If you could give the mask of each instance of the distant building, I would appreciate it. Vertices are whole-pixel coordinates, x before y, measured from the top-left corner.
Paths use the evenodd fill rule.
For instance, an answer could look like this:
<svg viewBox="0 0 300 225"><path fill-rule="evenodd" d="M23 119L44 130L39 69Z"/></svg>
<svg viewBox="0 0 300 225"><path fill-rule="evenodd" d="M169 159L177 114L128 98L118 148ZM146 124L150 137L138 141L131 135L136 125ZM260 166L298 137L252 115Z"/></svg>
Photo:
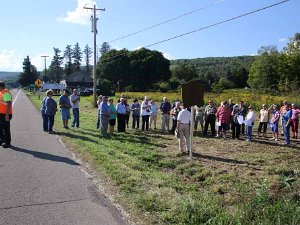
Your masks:
<svg viewBox="0 0 300 225"><path fill-rule="evenodd" d="M79 90L79 92L81 91L88 90L92 90L93 86L93 80L86 71L78 71L78 72L71 73L67 79L61 81L60 83L64 85L67 89L72 90L75 88Z"/></svg>
<svg viewBox="0 0 300 225"><path fill-rule="evenodd" d="M41 89L43 91L49 90L50 89L60 91L65 90L66 88L63 84L53 83L45 83L43 82Z"/></svg>

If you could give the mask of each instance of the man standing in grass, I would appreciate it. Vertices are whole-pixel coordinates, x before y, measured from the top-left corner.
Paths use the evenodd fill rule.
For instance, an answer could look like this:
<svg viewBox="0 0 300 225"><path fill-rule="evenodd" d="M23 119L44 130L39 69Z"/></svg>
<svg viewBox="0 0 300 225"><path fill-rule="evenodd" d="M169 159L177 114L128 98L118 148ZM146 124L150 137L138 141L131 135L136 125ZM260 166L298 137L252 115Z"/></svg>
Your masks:
<svg viewBox="0 0 300 225"><path fill-rule="evenodd" d="M161 124L162 122L161 126L162 132L166 132L165 131L169 132L169 123L170 117L171 105L168 101L167 97L163 97L163 101L160 106L160 110L162 114L161 117Z"/></svg>
<svg viewBox="0 0 300 225"><path fill-rule="evenodd" d="M66 129L68 129L68 120L71 119L70 112L71 104L70 100L68 96L69 96L69 92L68 90L64 90L63 95L61 95L59 99L59 103L61 110L60 109L63 122L63 127Z"/></svg>
<svg viewBox="0 0 300 225"><path fill-rule="evenodd" d="M110 109L108 105L108 96L104 96L103 99L102 103L100 105L100 118L101 130L101 134L103 137L107 137L108 134L107 133L109 121L110 115Z"/></svg>
<svg viewBox="0 0 300 225"><path fill-rule="evenodd" d="M74 116L72 126L73 127L77 126L75 127L79 128L79 109L80 97L78 96L78 92L76 88L75 90L74 88L73 93L70 97L70 100L72 104L73 118Z"/></svg>
<svg viewBox="0 0 300 225"><path fill-rule="evenodd" d="M0 81L0 138L1 144L3 148L9 148L11 145L11 138L10 125L10 121L12 118L12 96L8 89L5 88L5 83L2 81Z"/></svg>
<svg viewBox="0 0 300 225"><path fill-rule="evenodd" d="M187 151L189 151L190 145L189 147L190 131L191 113L191 112L188 111L184 103L182 104L183 108L179 113L177 119L177 124L176 129L178 133L179 131L179 149L183 154L184 150L184 142L187 148Z"/></svg>

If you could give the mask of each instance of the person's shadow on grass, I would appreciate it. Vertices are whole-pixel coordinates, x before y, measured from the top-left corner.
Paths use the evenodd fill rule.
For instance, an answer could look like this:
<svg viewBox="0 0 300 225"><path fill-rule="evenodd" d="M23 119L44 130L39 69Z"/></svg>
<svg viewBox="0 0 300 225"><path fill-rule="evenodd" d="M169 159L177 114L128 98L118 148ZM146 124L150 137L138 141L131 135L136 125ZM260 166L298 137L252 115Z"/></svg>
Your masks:
<svg viewBox="0 0 300 225"><path fill-rule="evenodd" d="M37 158L38 158L51 161L59 162L68 164L73 165L81 165L79 164L73 160L67 157L64 157L51 154L42 152L25 149L14 146L11 146L10 150L11 149L15 151L24 153L29 154Z"/></svg>

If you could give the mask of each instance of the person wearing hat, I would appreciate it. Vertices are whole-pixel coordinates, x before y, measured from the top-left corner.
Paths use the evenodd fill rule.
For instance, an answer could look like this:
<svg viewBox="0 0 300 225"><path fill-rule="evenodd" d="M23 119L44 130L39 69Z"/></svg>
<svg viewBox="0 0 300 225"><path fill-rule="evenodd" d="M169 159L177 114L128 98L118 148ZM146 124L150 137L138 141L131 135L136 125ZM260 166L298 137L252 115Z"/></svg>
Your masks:
<svg viewBox="0 0 300 225"><path fill-rule="evenodd" d="M70 113L70 109L72 108L71 102L69 98L69 92L68 90L64 90L63 95L60 96L59 101L60 108L62 120L63 120L63 127L66 129L68 129L68 120L71 119Z"/></svg>
<svg viewBox="0 0 300 225"><path fill-rule="evenodd" d="M204 128L203 135L206 136L208 131L208 127L210 124L211 130L212 137L213 136L215 136L216 132L215 128L216 114L217 110L212 100L210 100L209 99L208 104L205 108L205 123Z"/></svg>
<svg viewBox="0 0 300 225"><path fill-rule="evenodd" d="M8 89L5 88L5 83L2 81L0 81L0 138L1 144L3 148L7 148L11 146L11 138L10 125L10 121L12 118L12 96Z"/></svg>
<svg viewBox="0 0 300 225"><path fill-rule="evenodd" d="M100 105L100 121L101 133L102 137L107 137L108 133L107 135L108 126L110 117L110 107L108 105L108 96L103 96L103 100L101 104Z"/></svg>
<svg viewBox="0 0 300 225"><path fill-rule="evenodd" d="M246 129L247 141L250 142L251 142L252 138L251 139L252 135L252 129L254 124L255 118L255 112L253 110L252 106L250 106L248 107L248 111L245 121Z"/></svg>

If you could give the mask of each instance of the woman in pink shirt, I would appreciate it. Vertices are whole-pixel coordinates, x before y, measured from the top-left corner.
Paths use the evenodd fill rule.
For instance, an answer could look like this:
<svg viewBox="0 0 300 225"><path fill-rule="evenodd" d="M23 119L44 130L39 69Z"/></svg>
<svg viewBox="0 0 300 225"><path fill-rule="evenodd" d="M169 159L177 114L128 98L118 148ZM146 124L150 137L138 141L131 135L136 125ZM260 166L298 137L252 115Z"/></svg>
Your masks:
<svg viewBox="0 0 300 225"><path fill-rule="evenodd" d="M295 104L292 104L292 112L291 123L293 135L292 139L293 138L297 139L298 134L298 130L299 118L300 111L296 106Z"/></svg>
<svg viewBox="0 0 300 225"><path fill-rule="evenodd" d="M226 136L226 131L229 130L229 126L231 117L231 111L230 107L226 101L225 101L221 107L219 107L216 114L217 120L221 125L219 128L220 131L223 131L223 137L225 140Z"/></svg>

